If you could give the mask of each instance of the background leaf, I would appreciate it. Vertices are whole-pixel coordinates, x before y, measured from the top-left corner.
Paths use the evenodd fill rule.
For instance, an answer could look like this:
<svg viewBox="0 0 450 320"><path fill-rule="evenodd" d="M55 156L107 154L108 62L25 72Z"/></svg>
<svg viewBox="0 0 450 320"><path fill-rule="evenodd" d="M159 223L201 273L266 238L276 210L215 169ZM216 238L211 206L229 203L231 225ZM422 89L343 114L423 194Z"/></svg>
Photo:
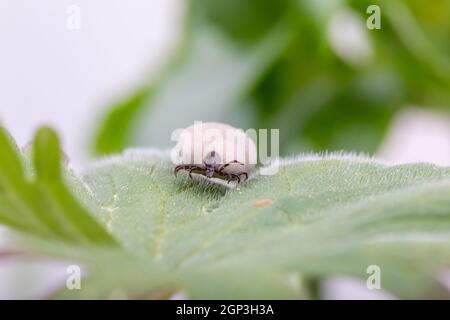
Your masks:
<svg viewBox="0 0 450 320"><path fill-rule="evenodd" d="M263 4L254 0L192 0L187 11L189 27L183 29L183 47L176 52L181 58L177 64L156 77L158 86L154 87L150 98L134 103L139 95L132 94L127 107L113 107L111 113L105 116L110 127L97 136L97 153L102 154L123 150L127 146L149 146L165 148L170 145L169 136L173 130L191 125L194 120L226 122L241 128L282 128L280 135L281 149L283 155L313 150L351 150L374 153L380 145L393 117L402 109L412 105L449 111L450 73L450 45L449 2L445 0L435 1L431 4L425 1L311 0L289 1L267 1ZM343 35L354 33L335 21L343 13L347 14L344 22L353 21L352 27L365 37L353 41L366 43L368 54L362 63L351 59L335 48L330 31ZM366 29L367 9L369 5L380 5L382 30ZM344 44L348 51L354 52L350 44ZM104 149L102 145L115 145ZM132 116L125 110L133 110ZM120 118L117 124L113 119Z"/></svg>

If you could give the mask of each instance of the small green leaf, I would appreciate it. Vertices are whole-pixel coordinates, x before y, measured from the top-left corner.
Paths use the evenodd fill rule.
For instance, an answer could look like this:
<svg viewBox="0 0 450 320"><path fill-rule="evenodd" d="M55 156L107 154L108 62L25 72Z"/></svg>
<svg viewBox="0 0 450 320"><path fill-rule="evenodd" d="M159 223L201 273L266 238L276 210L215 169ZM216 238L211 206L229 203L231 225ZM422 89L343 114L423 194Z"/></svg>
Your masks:
<svg viewBox="0 0 450 320"><path fill-rule="evenodd" d="M131 143L131 137L133 132L132 128L137 119L138 114L143 109L151 94L152 90L148 88L144 88L139 90L138 90L130 96L114 105L103 120L98 131L93 148L96 154L109 154L122 151L125 147Z"/></svg>
<svg viewBox="0 0 450 320"><path fill-rule="evenodd" d="M38 180L48 181L60 179L60 165L61 161L59 141L55 132L49 128L39 128L36 135L33 148L34 162Z"/></svg>
<svg viewBox="0 0 450 320"><path fill-rule="evenodd" d="M176 58L146 89L140 89L130 97L114 106L106 116L95 139L95 152L102 155L122 151L126 146L139 145L166 147L170 144L171 133L176 129L188 126L198 119L204 120L227 119L234 124L246 122L244 113L235 114L236 106L242 102L242 97L259 79L289 43L291 34L279 25L256 46L250 50L239 50L230 46L226 39L215 29L210 27L197 30L196 35ZM171 125L160 126L163 122Z"/></svg>
<svg viewBox="0 0 450 320"><path fill-rule="evenodd" d="M34 177L27 177L24 170L26 161L15 146L4 128L0 130L0 139L0 183L0 221L27 234L45 238L62 240L75 243L85 243L103 245L112 245L116 242L101 225L89 214L68 189L61 175L61 152L59 146L59 140L55 132L49 128L40 128L36 134L33 146L33 161L32 166L36 173Z"/></svg>

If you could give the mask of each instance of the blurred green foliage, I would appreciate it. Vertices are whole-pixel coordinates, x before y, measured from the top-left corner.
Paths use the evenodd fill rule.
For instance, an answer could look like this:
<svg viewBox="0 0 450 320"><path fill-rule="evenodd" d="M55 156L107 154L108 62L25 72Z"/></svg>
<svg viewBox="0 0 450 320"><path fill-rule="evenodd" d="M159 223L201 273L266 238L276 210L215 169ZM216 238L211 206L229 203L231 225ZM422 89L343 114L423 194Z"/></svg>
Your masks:
<svg viewBox="0 0 450 320"><path fill-rule="evenodd" d="M401 109L409 105L446 109L450 108L450 1L400 0L379 1L353 0L275 0L271 1L243 0L192 0L187 11L188 17L176 61L169 61L170 68L144 86L150 94L143 93L142 88L111 107L100 127L94 146L95 153L104 154L117 152L130 145L154 145L164 138L167 146L170 137L167 133L178 127L191 124L193 120L217 120L243 127L280 128L281 150L284 154L304 150L345 149L374 152L381 142L393 116ZM354 40L355 35L344 25L349 14L355 28L369 47L369 55L361 61L352 61L353 47L341 42L342 47L349 47L350 55L346 57L331 41L337 34ZM366 28L367 7L374 4L379 5L381 12L381 29L370 30ZM211 83L224 89L212 97L202 92L210 90ZM213 59L205 53L212 48L217 48ZM335 23L340 13L345 13L343 22ZM222 65L219 73L213 66ZM230 85L239 85L239 91ZM189 105L190 96L195 97ZM194 58L201 62L193 63Z"/></svg>

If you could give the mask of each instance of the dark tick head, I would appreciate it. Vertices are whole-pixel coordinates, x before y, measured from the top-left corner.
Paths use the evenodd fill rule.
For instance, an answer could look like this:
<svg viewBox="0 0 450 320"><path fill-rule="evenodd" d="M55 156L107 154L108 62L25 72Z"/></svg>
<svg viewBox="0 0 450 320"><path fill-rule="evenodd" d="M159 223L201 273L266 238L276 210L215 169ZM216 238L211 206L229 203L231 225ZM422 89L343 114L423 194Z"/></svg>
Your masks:
<svg viewBox="0 0 450 320"><path fill-rule="evenodd" d="M207 154L203 160L206 170L206 174L205 172L206 177L211 178L213 175L216 168L217 168L221 161L220 156L215 151L211 151L211 152Z"/></svg>

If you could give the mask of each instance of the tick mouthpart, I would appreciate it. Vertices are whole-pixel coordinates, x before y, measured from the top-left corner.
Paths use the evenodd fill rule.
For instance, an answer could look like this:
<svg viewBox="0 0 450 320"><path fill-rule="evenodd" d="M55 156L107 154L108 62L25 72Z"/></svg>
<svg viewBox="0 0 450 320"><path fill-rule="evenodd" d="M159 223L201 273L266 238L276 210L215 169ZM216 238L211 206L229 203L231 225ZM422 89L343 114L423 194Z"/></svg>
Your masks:
<svg viewBox="0 0 450 320"><path fill-rule="evenodd" d="M205 175L208 178L212 178L214 173L214 168L209 166L208 165Z"/></svg>

